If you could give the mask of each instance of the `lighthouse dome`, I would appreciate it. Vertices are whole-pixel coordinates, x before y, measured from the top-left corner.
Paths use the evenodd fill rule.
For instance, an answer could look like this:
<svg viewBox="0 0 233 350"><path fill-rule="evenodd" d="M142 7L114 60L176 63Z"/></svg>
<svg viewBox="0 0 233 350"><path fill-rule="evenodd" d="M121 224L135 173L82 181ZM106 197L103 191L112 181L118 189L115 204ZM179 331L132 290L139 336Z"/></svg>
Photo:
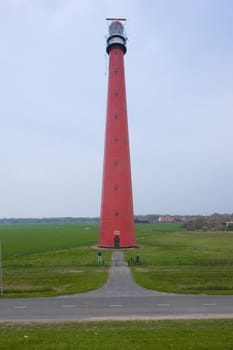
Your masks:
<svg viewBox="0 0 233 350"><path fill-rule="evenodd" d="M124 28L121 22L117 21L115 21L111 23L109 27L109 34L110 36L115 35L119 35L124 36Z"/></svg>

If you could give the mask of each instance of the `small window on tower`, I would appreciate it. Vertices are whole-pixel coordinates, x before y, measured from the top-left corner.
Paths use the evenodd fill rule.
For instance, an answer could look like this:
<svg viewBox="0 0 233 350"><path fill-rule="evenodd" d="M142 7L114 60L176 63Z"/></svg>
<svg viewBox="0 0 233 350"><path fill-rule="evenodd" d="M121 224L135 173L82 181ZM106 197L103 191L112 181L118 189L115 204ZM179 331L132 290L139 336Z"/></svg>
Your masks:
<svg viewBox="0 0 233 350"><path fill-rule="evenodd" d="M118 115L117 111L114 115L114 118L117 119L118 119Z"/></svg>
<svg viewBox="0 0 233 350"><path fill-rule="evenodd" d="M118 73L118 69L115 69L114 72L116 76Z"/></svg>
<svg viewBox="0 0 233 350"><path fill-rule="evenodd" d="M114 165L117 166L119 165L119 160L116 159L114 162Z"/></svg>
<svg viewBox="0 0 233 350"><path fill-rule="evenodd" d="M117 96L118 96L118 90L115 90L114 95Z"/></svg>
<svg viewBox="0 0 233 350"><path fill-rule="evenodd" d="M115 216L119 216L119 213L117 209L115 212Z"/></svg>
<svg viewBox="0 0 233 350"><path fill-rule="evenodd" d="M119 141L119 137L117 136L115 136L114 139L115 142L118 142Z"/></svg>
<svg viewBox="0 0 233 350"><path fill-rule="evenodd" d="M117 184L115 184L114 189L116 192L119 188L119 185Z"/></svg>
<svg viewBox="0 0 233 350"><path fill-rule="evenodd" d="M114 50L115 55L119 54L118 53L118 50Z"/></svg>

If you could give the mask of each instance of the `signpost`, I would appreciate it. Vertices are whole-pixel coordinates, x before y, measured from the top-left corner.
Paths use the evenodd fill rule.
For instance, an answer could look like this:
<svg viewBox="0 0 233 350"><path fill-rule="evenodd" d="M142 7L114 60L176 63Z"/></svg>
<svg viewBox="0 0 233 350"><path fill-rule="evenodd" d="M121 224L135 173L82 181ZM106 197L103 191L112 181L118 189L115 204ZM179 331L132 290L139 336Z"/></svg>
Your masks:
<svg viewBox="0 0 233 350"><path fill-rule="evenodd" d="M102 252L98 252L97 257L98 255L98 264L102 263L103 261L103 259Z"/></svg>
<svg viewBox="0 0 233 350"><path fill-rule="evenodd" d="M1 239L0 241L0 295L3 295L3 285L2 270L2 254L1 243Z"/></svg>

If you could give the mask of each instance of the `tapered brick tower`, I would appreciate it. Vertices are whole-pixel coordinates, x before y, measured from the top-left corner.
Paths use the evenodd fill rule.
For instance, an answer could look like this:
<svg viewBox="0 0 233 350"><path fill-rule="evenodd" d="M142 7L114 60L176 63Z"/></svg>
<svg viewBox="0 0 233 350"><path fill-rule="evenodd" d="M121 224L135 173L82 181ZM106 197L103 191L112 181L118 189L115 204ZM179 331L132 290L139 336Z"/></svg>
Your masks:
<svg viewBox="0 0 233 350"><path fill-rule="evenodd" d="M100 236L99 247L120 248L134 247L136 244L135 240L134 223L131 173L127 113L126 94L124 68L124 55L126 52L126 37L124 29L123 20L118 20L112 19L109 27L109 31L107 39L107 52L109 56L109 71L108 86L107 109L105 139L104 162L103 173L102 195L100 229Z"/></svg>

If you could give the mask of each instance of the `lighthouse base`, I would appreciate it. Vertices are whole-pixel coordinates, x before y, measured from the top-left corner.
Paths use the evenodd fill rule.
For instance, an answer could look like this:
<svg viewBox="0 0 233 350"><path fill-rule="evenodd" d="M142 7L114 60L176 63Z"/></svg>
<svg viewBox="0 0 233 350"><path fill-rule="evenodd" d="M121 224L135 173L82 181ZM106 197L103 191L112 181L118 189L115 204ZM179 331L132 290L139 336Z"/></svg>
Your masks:
<svg viewBox="0 0 233 350"><path fill-rule="evenodd" d="M136 245L121 246L116 247L118 246L110 246L98 244L97 246L100 248L111 249L126 249L133 248L137 248L139 247L135 244Z"/></svg>

